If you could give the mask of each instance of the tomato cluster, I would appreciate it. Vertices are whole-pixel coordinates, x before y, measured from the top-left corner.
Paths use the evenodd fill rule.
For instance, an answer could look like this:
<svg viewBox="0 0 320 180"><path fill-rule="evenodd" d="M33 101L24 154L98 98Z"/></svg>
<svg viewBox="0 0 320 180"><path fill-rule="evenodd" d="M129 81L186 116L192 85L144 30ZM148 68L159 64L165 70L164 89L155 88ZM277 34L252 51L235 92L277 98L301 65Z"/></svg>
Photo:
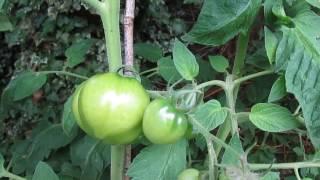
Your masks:
<svg viewBox="0 0 320 180"><path fill-rule="evenodd" d="M127 144L131 143L135 140L142 134L142 130L147 139L151 142L157 144L164 144L173 143L184 137L189 127L187 119L184 113L176 109L171 102L165 99L159 99L153 100L150 104L150 99L148 94L139 81L131 77L125 77L115 73L106 73L96 75L81 84L76 90L74 94L72 107L77 123L83 131L84 131L90 136L102 140L106 143L111 144Z"/></svg>

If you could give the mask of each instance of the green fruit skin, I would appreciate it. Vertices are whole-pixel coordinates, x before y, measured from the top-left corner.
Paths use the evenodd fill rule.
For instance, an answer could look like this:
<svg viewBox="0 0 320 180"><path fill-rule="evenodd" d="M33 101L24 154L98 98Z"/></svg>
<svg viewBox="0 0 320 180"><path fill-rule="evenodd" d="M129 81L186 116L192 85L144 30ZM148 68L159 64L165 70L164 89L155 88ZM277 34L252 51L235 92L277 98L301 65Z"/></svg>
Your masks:
<svg viewBox="0 0 320 180"><path fill-rule="evenodd" d="M186 169L179 174L178 179L179 180L200 180L200 173L197 169L191 168L187 169Z"/></svg>
<svg viewBox="0 0 320 180"><path fill-rule="evenodd" d="M149 141L155 144L170 144L174 143L183 138L188 128L188 122L183 112L177 110L168 100L164 99L154 99L149 105L146 109L144 114L143 121L143 132Z"/></svg>
<svg viewBox="0 0 320 180"><path fill-rule="evenodd" d="M103 141L108 144L128 144L135 140L141 133L142 120L145 109L150 102L149 96L144 88L136 79L128 77L123 77L116 73L96 74L78 87L74 95L72 108L77 122L81 129L85 131L88 135Z"/></svg>

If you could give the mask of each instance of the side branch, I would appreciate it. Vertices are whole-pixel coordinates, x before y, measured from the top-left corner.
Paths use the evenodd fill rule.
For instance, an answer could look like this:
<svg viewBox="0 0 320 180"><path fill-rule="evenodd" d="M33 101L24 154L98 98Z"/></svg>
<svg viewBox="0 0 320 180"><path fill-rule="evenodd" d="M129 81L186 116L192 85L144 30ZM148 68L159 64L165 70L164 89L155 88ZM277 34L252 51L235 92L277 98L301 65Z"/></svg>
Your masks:
<svg viewBox="0 0 320 180"><path fill-rule="evenodd" d="M101 10L101 7L105 4L102 3L98 0L83 0L83 2L84 2L93 8L98 11L99 14Z"/></svg>

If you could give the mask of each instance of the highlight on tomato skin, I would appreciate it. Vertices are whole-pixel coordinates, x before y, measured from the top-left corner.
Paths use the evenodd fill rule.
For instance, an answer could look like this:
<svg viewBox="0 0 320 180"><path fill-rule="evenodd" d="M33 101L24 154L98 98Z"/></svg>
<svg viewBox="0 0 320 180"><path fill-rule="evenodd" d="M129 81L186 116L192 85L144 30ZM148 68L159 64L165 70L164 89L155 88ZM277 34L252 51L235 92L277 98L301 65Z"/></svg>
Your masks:
<svg viewBox="0 0 320 180"><path fill-rule="evenodd" d="M143 115L146 108L150 102L149 96L143 86L135 78L127 77L123 77L116 73L105 73L95 75L80 85L77 89L74 94L72 109L77 123L83 131L84 131L90 136L103 141L108 144L128 144L132 142L141 135L142 129L141 127Z"/></svg>
<svg viewBox="0 0 320 180"><path fill-rule="evenodd" d="M155 144L171 144L176 142L184 137L187 131L189 125L186 116L183 112L176 109L170 101L162 98L160 98L152 101L148 106L145 111L143 119L143 132L147 139L151 142Z"/></svg>

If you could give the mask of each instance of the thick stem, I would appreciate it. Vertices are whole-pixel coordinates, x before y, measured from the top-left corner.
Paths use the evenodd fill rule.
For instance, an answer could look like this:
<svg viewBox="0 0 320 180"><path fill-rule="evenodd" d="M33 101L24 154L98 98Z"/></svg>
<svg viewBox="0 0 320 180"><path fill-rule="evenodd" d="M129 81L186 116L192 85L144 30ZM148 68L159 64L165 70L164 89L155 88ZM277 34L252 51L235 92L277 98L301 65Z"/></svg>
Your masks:
<svg viewBox="0 0 320 180"><path fill-rule="evenodd" d="M233 67L232 74L236 76L241 76L241 72L245 62L245 58L247 51L249 39L249 32L244 34L242 33L240 33L237 41L236 50L236 54Z"/></svg>
<svg viewBox="0 0 320 180"><path fill-rule="evenodd" d="M208 138L206 138L208 152L209 160L209 180L214 180L215 178L215 174L218 172L215 169L215 163L217 163L217 159L213 146L212 141Z"/></svg>
<svg viewBox="0 0 320 180"><path fill-rule="evenodd" d="M220 127L216 136L224 141L226 140L230 132L233 134L238 132L238 125L237 118L235 110L234 88L233 77L233 75L228 75L226 79L226 85L225 90L227 105L229 108L230 109L228 118L225 121ZM218 156L220 152L222 147L221 144L217 144L216 142L215 146L215 150Z"/></svg>
<svg viewBox="0 0 320 180"><path fill-rule="evenodd" d="M122 180L124 175L124 170L125 154L125 149L126 149L124 145L114 145L112 146L111 147L111 179L114 180Z"/></svg>
<svg viewBox="0 0 320 180"><path fill-rule="evenodd" d="M120 1L118 0L105 0L107 1L103 1L103 8L100 8L100 13L104 30L105 36L105 41L107 50L107 54L109 69L110 72L114 72L118 70L122 65L121 51L120 32L119 25Z"/></svg>
<svg viewBox="0 0 320 180"><path fill-rule="evenodd" d="M107 50L107 54L109 69L110 72L116 72L122 65L121 51L120 32L119 24L120 20L119 18L120 10L120 0L107 0L102 2L103 8L101 7L99 12L101 17L105 35L105 43ZM111 148L111 180L122 180L124 175L124 171L125 149L125 145L113 145Z"/></svg>
<svg viewBox="0 0 320 180"><path fill-rule="evenodd" d="M122 65L121 49L120 32L119 22L120 22L120 0L106 0L102 1L96 0L82 0L97 10L98 13L101 17L102 22L105 36L105 43L106 47L108 64L109 68L109 72L116 72ZM125 145L112 145L111 148L111 180L122 180L124 173Z"/></svg>
<svg viewBox="0 0 320 180"><path fill-rule="evenodd" d="M83 1L98 11L98 13L99 13L102 3L98 0L83 0Z"/></svg>
<svg viewBox="0 0 320 180"><path fill-rule="evenodd" d="M233 79L229 79L229 83L230 85L230 81L232 85L232 89L229 85L229 88L225 88L226 95L228 106L231 110L229 121L227 120L220 126L217 135L218 138L224 141L225 141L229 134L231 130L234 132L236 131L237 119L235 108L236 100L238 92L238 86L234 86ZM249 38L249 32L248 32L244 34L240 33L237 42L236 53L233 67L232 74L227 77L227 79L233 77L237 77L241 76L241 71L244 65L245 61L246 54L248 46ZM217 144L215 148L218 158L221 150L221 145Z"/></svg>

